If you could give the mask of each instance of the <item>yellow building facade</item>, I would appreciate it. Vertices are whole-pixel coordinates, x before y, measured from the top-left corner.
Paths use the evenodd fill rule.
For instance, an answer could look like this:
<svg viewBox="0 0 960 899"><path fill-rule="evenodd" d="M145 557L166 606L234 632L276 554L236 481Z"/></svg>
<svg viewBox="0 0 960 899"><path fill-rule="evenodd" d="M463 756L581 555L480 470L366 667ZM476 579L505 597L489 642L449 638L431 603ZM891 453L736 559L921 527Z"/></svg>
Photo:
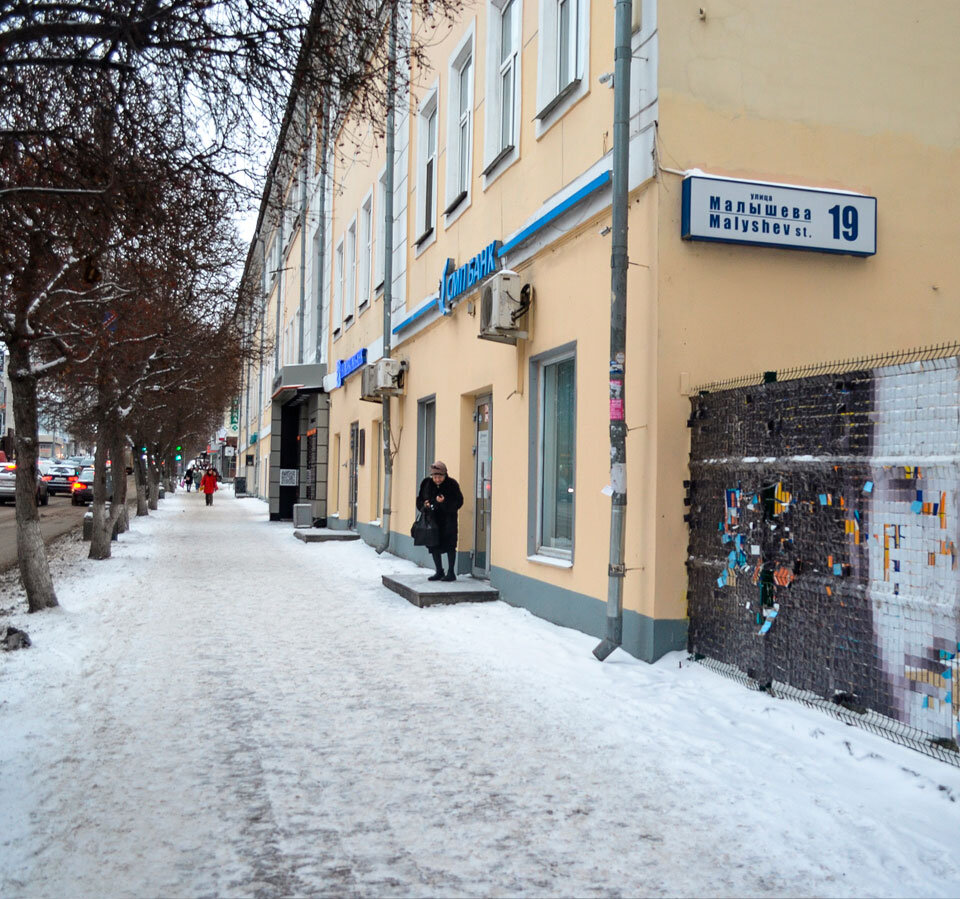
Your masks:
<svg viewBox="0 0 960 899"><path fill-rule="evenodd" d="M690 398L700 386L745 374L940 342L958 335L957 287L958 63L950 45L960 14L949 2L920 3L909 14L865 1L845 4L722 0L711 5L635 0L630 95L629 256L625 399L627 482L623 647L647 661L686 645L688 531L683 498L688 480ZM390 356L403 362L402 394L391 400L393 471L390 552L429 564L409 536L418 485L435 458L444 461L463 489L458 565L461 576L489 579L505 600L558 623L603 636L610 552L610 231L614 7L594 0L510 0L467 5L458 21L438 27L429 45L430 68L412 72L396 121ZM250 491L271 500L271 516L280 518L277 448L278 403L323 386L298 412L301 444L309 427L307 407L325 430L326 456L307 473L300 449L300 483L314 483L313 520L380 543L384 487L380 404L362 400L363 370L383 355L384 148L366 125L345 122L331 138L325 177L318 158L305 167L306 226L260 228L265 309L260 328L279 348L264 371L248 370L239 439ZM514 272L524 303L512 343L483 338L483 290L493 270ZM794 242L751 240L750 195L762 203L827 217ZM864 234L874 228L873 246L844 244L856 206ZM714 237L710 207L699 232L694 221L697 192L718 205ZM314 365L319 385L297 377L297 365ZM729 233L722 233L727 200L733 203Z"/></svg>

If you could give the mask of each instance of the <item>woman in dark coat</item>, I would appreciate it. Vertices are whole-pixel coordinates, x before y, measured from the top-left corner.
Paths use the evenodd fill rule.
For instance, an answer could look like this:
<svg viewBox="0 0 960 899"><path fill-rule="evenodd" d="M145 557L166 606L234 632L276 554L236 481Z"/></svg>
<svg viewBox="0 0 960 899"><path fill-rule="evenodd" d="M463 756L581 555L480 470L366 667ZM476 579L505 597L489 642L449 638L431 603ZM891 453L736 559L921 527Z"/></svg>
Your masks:
<svg viewBox="0 0 960 899"><path fill-rule="evenodd" d="M437 572L428 579L432 581L456 581L455 565L458 530L458 510L463 506L463 496L457 481L447 475L447 466L439 461L431 465L429 475L421 483L416 501L417 511L426 510L430 512L438 527L439 543L430 549ZM441 557L443 553L447 553L448 569L444 575Z"/></svg>

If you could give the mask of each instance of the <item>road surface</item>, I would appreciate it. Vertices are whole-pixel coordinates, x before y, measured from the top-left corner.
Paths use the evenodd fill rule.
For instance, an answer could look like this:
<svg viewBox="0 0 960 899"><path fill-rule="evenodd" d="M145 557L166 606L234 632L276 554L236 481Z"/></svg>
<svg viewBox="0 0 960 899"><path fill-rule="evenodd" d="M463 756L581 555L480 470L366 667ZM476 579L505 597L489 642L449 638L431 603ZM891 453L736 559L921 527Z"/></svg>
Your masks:
<svg viewBox="0 0 960 899"><path fill-rule="evenodd" d="M81 524L87 506L73 506L67 494L50 495L48 506L40 506L41 531L46 544ZM16 526L16 514L14 504L12 500L0 505L0 571L4 571L17 563Z"/></svg>

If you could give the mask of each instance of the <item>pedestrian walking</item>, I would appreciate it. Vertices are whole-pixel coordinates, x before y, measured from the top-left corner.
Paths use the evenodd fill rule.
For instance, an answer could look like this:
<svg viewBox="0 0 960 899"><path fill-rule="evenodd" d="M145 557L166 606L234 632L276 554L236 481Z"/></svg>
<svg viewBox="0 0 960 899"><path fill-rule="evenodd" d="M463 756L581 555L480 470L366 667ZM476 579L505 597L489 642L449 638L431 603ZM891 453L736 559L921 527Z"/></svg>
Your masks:
<svg viewBox="0 0 960 899"><path fill-rule="evenodd" d="M213 502L213 493L218 489L217 476L214 468L210 468L203 476L200 483L200 488L205 495L205 502L207 506L212 506Z"/></svg>
<svg viewBox="0 0 960 899"><path fill-rule="evenodd" d="M429 510L438 528L438 545L429 548L437 571L427 580L436 581L456 581L455 565L458 536L458 510L463 506L463 496L459 485L456 480L448 476L447 466L439 460L431 465L429 475L421 483L416 501L417 511ZM445 552L447 556L448 569L445 575L441 558Z"/></svg>
<svg viewBox="0 0 960 899"><path fill-rule="evenodd" d="M193 484L194 474L194 470L192 466L185 471L184 476L184 482L187 492L189 493Z"/></svg>

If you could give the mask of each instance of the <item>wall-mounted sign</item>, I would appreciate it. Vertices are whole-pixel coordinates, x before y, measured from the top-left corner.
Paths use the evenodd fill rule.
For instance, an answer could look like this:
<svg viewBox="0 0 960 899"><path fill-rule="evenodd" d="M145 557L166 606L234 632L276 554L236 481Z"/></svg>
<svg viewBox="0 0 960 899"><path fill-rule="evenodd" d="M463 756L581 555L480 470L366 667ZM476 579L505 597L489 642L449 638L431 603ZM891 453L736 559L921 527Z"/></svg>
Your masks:
<svg viewBox="0 0 960 899"><path fill-rule="evenodd" d="M362 348L346 360L337 360L337 387L341 386L347 377L365 365L367 356L367 348Z"/></svg>
<svg viewBox="0 0 960 899"><path fill-rule="evenodd" d="M688 175L683 180L681 238L689 240L714 241L865 256L876 254L877 198L854 193L730 179L706 175Z"/></svg>
<svg viewBox="0 0 960 899"><path fill-rule="evenodd" d="M452 259L447 260L440 278L439 299L439 306L444 315L449 312L452 301L469 290L498 269L497 253L501 244L496 239L459 268L453 269L454 263Z"/></svg>
<svg viewBox="0 0 960 899"><path fill-rule="evenodd" d="M298 484L298 469L280 469L280 476L279 487L296 487Z"/></svg>

